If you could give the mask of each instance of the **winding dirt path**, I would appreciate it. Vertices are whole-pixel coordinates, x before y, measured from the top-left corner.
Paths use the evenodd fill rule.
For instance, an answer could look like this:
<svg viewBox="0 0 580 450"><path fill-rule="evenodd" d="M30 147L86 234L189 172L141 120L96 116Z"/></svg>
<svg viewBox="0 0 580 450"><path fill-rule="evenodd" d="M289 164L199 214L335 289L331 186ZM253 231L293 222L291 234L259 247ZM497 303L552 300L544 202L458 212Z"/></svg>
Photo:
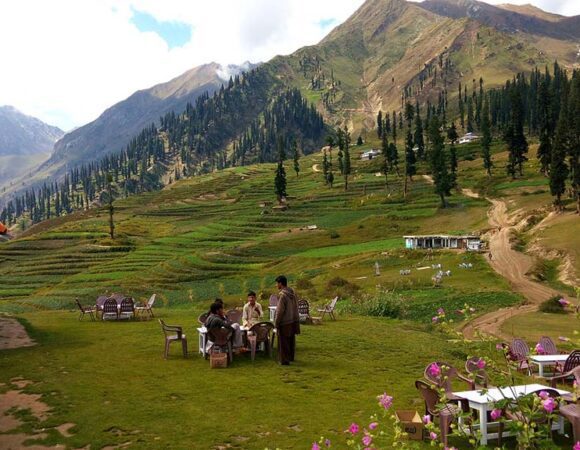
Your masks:
<svg viewBox="0 0 580 450"><path fill-rule="evenodd" d="M27 347L36 345L36 343L31 339L23 326L15 318L0 317L0 350L20 348L21 347Z"/></svg>
<svg viewBox="0 0 580 450"><path fill-rule="evenodd" d="M505 202L500 200L492 199L487 199L492 205L488 212L488 219L490 226L494 227L489 236L490 252L493 258L488 261L494 270L508 280L513 290L523 295L528 302L524 305L506 308L491 312L477 318L465 325L463 332L467 338L473 338L477 332L503 338L509 338L510 336L502 332L501 327L504 322L511 317L529 312L535 311L540 303L549 298L558 294L558 292L546 286L531 280L525 275L532 266L534 261L531 257L513 249L510 243L510 234L514 226L510 221ZM478 195L464 188L463 194L474 197Z"/></svg>
<svg viewBox="0 0 580 450"><path fill-rule="evenodd" d="M317 172L315 173L321 172L320 167L319 169L319 164L314 164L312 167L313 172Z"/></svg>

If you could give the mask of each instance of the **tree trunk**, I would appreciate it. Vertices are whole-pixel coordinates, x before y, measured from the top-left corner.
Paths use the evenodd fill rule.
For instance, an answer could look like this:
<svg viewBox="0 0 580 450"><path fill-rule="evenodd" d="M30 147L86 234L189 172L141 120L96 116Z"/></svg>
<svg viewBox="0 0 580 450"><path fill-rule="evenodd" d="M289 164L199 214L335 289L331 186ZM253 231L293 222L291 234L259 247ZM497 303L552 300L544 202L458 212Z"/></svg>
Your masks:
<svg viewBox="0 0 580 450"><path fill-rule="evenodd" d="M407 195L408 183L408 178L409 177L405 176L404 182L404 186L403 193L405 199Z"/></svg>
<svg viewBox="0 0 580 450"><path fill-rule="evenodd" d="M347 191L348 189L348 175L345 175L344 178L345 183L344 186L344 190Z"/></svg>
<svg viewBox="0 0 580 450"><path fill-rule="evenodd" d="M444 194L440 194L441 202L441 204L442 208L446 208L447 204L446 203Z"/></svg>

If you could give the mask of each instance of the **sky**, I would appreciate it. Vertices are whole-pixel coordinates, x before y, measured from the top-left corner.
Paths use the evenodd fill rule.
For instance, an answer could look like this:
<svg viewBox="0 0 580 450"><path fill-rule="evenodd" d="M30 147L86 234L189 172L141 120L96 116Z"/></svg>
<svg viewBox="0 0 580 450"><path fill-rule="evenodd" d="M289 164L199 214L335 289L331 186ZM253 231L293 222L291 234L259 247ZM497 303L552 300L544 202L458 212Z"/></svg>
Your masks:
<svg viewBox="0 0 580 450"><path fill-rule="evenodd" d="M66 131L94 120L107 108L138 90L169 80L198 65L211 62L240 64L245 61L264 62L278 54L288 54L303 46L317 43L334 27L345 20L362 4L362 0L11 0L0 0L0 105L11 105L26 113ZM580 0L512 0L511 3L530 3L549 11L566 15L580 14ZM507 0L492 0L488 3L501 3Z"/></svg>

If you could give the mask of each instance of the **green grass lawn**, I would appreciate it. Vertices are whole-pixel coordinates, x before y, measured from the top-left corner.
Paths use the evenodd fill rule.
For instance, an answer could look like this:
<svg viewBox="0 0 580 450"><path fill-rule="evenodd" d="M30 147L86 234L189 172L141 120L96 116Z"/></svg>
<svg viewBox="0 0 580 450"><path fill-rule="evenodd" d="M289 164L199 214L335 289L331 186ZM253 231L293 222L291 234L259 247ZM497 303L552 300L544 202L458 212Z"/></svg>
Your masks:
<svg viewBox="0 0 580 450"><path fill-rule="evenodd" d="M537 312L517 316L507 320L502 327L503 331L512 335L526 339L530 346L534 346L542 336L549 336L553 339L557 346L565 350L572 350L575 348L573 343L561 342L557 339L561 336L569 338L577 343L580 339L580 320L573 313L565 314L554 314Z"/></svg>
<svg viewBox="0 0 580 450"><path fill-rule="evenodd" d="M25 392L41 394L52 410L47 420L40 422L28 414L18 413L25 423L14 432L29 433L42 427L49 436L38 443L49 445L62 444L70 448L80 448L90 443L92 448L124 444L131 448L216 448L220 446L249 449L280 448L310 448L311 442L322 435L336 441L343 430L353 421L365 424L371 414L377 412L376 395L386 392L395 397L395 408L423 410L414 386L414 380L421 377L425 366L433 360L445 360L460 367L467 356L463 348L450 345L444 336L424 326L397 320L340 315L336 322L326 321L321 326L304 326L298 339L297 362L289 367L281 367L264 355L258 355L254 363L247 354L234 357L234 363L227 369L211 370L207 361L197 354L196 317L200 310L163 308L156 311L169 323L183 325L188 336L190 357L184 360L178 346L173 347L168 361L162 359L163 337L157 320L140 322L78 322L76 312L61 311L30 313L22 315L32 335L39 343L37 347L0 352L0 393L9 390L11 380L19 376L34 383L24 388ZM65 423L74 423L73 436L65 438L52 428ZM464 449L466 443L456 439L451 443ZM427 443L416 448L430 448Z"/></svg>

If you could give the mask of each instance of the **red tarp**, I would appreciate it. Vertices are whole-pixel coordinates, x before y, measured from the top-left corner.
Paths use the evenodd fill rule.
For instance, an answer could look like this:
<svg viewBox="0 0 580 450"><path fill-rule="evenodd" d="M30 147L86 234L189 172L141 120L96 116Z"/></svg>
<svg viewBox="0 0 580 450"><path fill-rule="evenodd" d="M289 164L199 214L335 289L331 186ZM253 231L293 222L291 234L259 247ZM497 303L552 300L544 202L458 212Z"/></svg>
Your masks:
<svg viewBox="0 0 580 450"><path fill-rule="evenodd" d="M8 228L2 223L0 221L0 234L6 234L8 232Z"/></svg>

